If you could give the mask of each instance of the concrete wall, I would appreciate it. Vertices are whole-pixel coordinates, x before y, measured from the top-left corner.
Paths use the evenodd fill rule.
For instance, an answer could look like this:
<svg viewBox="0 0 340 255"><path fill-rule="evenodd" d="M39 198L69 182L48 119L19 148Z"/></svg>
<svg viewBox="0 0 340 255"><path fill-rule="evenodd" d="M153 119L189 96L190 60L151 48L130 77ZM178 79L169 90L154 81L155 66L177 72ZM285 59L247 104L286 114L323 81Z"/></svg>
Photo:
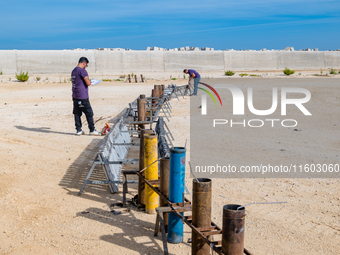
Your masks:
<svg viewBox="0 0 340 255"><path fill-rule="evenodd" d="M253 51L225 51L224 54L225 70L277 70L277 58L278 52L270 51L263 51L259 52Z"/></svg>
<svg viewBox="0 0 340 255"><path fill-rule="evenodd" d="M16 55L16 51L13 50L13 51L0 50L0 71L1 71L5 74L9 73L10 74L15 73L17 70Z"/></svg>
<svg viewBox="0 0 340 255"><path fill-rule="evenodd" d="M164 71L177 71L185 69L194 69L199 70L214 71L225 70L224 57L224 52L222 51L210 52L212 51L204 52L199 51L195 52L178 51L180 52L164 52Z"/></svg>
<svg viewBox="0 0 340 255"><path fill-rule="evenodd" d="M0 70L5 74L11 74L22 71L33 73L69 73L77 64L80 57L84 56L88 58L90 62L88 69L89 73L104 74L116 74L136 72L180 72L185 68L190 68L202 71L217 71L232 70L236 71L249 70L282 70L286 67L294 70L315 69L324 69L331 68L340 69L340 52L328 52L317 51L313 52L297 51L198 51L180 51L176 52L170 51L114 51L82 50L34 50L30 51L22 50L0 50Z"/></svg>
<svg viewBox="0 0 340 255"><path fill-rule="evenodd" d="M142 71L146 72L159 71L164 71L164 59L163 52L141 51L94 51L95 57L96 73L100 73L104 74L110 73L131 72Z"/></svg>

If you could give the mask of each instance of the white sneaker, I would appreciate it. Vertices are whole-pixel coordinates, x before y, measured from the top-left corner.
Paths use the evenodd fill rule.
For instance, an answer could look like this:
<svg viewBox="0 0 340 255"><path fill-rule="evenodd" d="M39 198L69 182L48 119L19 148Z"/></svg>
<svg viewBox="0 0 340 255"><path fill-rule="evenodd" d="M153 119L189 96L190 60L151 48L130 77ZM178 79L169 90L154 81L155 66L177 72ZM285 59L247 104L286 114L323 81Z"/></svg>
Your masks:
<svg viewBox="0 0 340 255"><path fill-rule="evenodd" d="M76 135L81 136L79 135L84 135L85 133L85 132L81 130L82 131L78 131L77 130Z"/></svg>
<svg viewBox="0 0 340 255"><path fill-rule="evenodd" d="M91 132L90 131L89 135L97 136L101 136L101 132L100 134L99 132L95 130Z"/></svg>

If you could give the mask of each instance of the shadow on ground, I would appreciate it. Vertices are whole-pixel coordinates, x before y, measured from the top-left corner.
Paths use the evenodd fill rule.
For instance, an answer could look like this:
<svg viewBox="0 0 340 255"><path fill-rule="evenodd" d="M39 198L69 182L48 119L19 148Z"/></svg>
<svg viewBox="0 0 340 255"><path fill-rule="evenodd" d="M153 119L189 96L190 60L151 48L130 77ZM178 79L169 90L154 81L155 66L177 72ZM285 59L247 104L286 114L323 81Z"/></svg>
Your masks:
<svg viewBox="0 0 340 255"><path fill-rule="evenodd" d="M89 172L104 139L93 139L91 142L69 167L59 184L61 186L68 191L68 195L78 196L78 193L82 186ZM119 185L119 191L113 194L110 191L108 184L86 184L86 185L80 197L108 204L113 203L115 199L118 202L122 202L122 184ZM89 180L92 181L107 180L103 167L100 165L96 165L91 175ZM129 150L127 158L139 159L139 146L131 146ZM127 200L130 200L136 193L137 195L138 184L129 184L128 189L130 194L127 194ZM135 169L139 166L135 164L133 165L124 165L121 170L131 170ZM138 180L137 176L128 175L128 180ZM123 181L122 176L120 181Z"/></svg>
<svg viewBox="0 0 340 255"><path fill-rule="evenodd" d="M131 211L118 215L114 215L113 212L103 210L103 209L91 207L84 211L77 214L77 217L83 217L103 223L111 225L115 232L111 235L106 235L100 236L100 239L118 246L125 248L129 247L129 249L142 254L164 254L163 249L161 233L159 233L157 237L154 237L154 233L155 223L141 220L140 219L136 220L134 213L138 210L134 207L128 207ZM185 245L190 247L190 244L184 242L180 245ZM116 230L117 227L120 230Z"/></svg>
<svg viewBox="0 0 340 255"><path fill-rule="evenodd" d="M50 130L52 128L48 127L31 128L23 126L22 126L14 126L15 128L26 131L29 131L43 133L50 133L66 135L73 135L74 137L75 133L72 133L62 132Z"/></svg>
<svg viewBox="0 0 340 255"><path fill-rule="evenodd" d="M91 142L69 167L60 182L59 185L65 188L69 193L71 195L77 196L80 189L92 165L98 151L103 140L101 139L93 139ZM79 197L86 198L95 200L103 202L103 199L106 200L109 198L110 193L108 185L102 185L86 184L85 189L86 194L84 193ZM90 180L106 180L106 177L103 171L102 166L98 165L94 168ZM105 203L109 203L109 201L105 201Z"/></svg>

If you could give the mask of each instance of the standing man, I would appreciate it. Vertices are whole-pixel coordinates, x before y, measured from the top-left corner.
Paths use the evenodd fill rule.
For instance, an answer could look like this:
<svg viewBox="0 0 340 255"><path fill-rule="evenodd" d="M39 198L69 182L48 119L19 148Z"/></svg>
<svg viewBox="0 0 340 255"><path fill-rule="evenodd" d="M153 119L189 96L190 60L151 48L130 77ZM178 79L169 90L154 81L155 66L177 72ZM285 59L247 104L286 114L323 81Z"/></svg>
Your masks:
<svg viewBox="0 0 340 255"><path fill-rule="evenodd" d="M71 74L72 86L73 110L74 117L75 121L76 130L76 135L81 135L86 134L82 130L82 126L81 117L83 112L85 114L90 132L89 135L102 135L95 130L94 122L93 117L93 111L89 101L88 88L91 84L87 71L84 69L88 66L89 60L85 57L80 57L77 67L74 68Z"/></svg>
<svg viewBox="0 0 340 255"><path fill-rule="evenodd" d="M197 94L198 88L198 84L200 80L200 74L196 71L192 69L184 69L184 71L182 71L186 74L189 74L189 79L188 83L190 84L190 80L193 79L194 79L194 93L193 91L192 96L196 96Z"/></svg>

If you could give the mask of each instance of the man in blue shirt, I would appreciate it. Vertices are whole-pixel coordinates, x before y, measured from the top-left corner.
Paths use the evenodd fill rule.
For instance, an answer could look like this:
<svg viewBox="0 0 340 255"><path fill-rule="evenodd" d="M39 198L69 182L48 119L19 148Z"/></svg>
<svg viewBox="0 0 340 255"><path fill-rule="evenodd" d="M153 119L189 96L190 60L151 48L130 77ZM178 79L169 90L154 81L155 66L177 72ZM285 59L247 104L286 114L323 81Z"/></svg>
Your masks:
<svg viewBox="0 0 340 255"><path fill-rule="evenodd" d="M194 93L193 91L192 96L196 96L197 94L198 88L198 84L200 80L200 74L196 71L192 69L184 69L184 71L182 71L186 74L189 74L189 84L191 79L194 79Z"/></svg>
<svg viewBox="0 0 340 255"><path fill-rule="evenodd" d="M90 131L90 135L102 135L96 131L94 124L93 115L93 111L89 101L88 86L92 85L87 72L85 69L88 65L89 61L86 57L80 57L77 67L74 68L71 74L72 86L73 110L77 135L81 135L86 134L82 130L82 126L81 117L83 112L86 117Z"/></svg>

